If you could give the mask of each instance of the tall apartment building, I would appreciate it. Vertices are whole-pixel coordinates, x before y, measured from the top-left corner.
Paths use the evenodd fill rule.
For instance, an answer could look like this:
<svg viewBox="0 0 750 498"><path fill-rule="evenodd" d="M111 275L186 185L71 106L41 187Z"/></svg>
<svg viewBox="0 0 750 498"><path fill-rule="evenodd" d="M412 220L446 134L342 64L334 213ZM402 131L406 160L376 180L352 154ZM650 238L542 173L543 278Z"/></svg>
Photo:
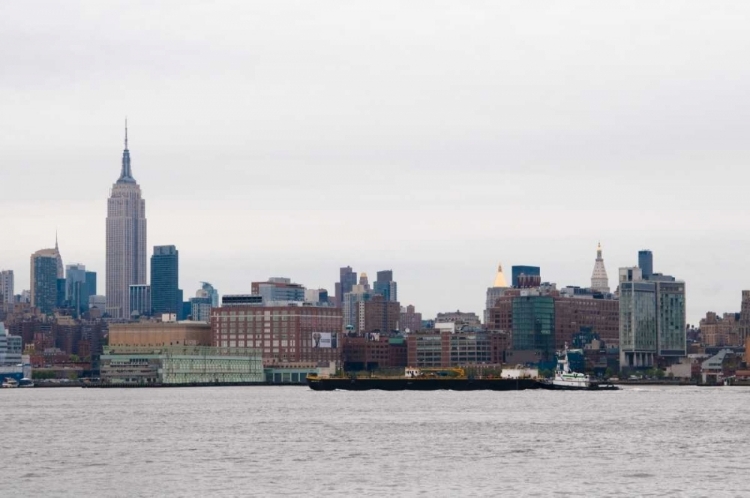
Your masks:
<svg viewBox="0 0 750 498"><path fill-rule="evenodd" d="M415 332L422 329L422 314L416 311L414 305L409 305L404 308L402 306L399 321L400 330L403 331Z"/></svg>
<svg viewBox="0 0 750 498"><path fill-rule="evenodd" d="M87 272L84 264L71 264L66 266L65 285L65 300L70 308L74 309L74 315L78 316L89 308L89 288L87 284Z"/></svg>
<svg viewBox="0 0 750 498"><path fill-rule="evenodd" d="M378 271L376 281L375 281L373 290L375 294L382 295L386 301L398 301L397 288L397 283L393 279L393 270L385 270L383 271Z"/></svg>
<svg viewBox="0 0 750 498"><path fill-rule="evenodd" d="M676 358L687 356L686 319L686 302L685 283L681 281L655 281L656 308L658 321L657 326L657 353L659 357Z"/></svg>
<svg viewBox="0 0 750 498"><path fill-rule="evenodd" d="M52 314L57 305L58 297L58 260L59 252L55 249L42 249L32 254L30 263L31 295L31 304L45 314Z"/></svg>
<svg viewBox="0 0 750 498"><path fill-rule="evenodd" d="M163 314L169 314L182 315L182 296L178 285L179 271L179 252L173 244L164 246L154 246L154 251L151 260L151 311L157 317Z"/></svg>
<svg viewBox="0 0 750 498"><path fill-rule="evenodd" d="M12 304L14 301L14 274L13 270L2 270L0 273L0 302Z"/></svg>
<svg viewBox="0 0 750 498"><path fill-rule="evenodd" d="M741 342L743 345L750 336L750 290L742 290L741 297L741 307L739 325L739 331Z"/></svg>
<svg viewBox="0 0 750 498"><path fill-rule="evenodd" d="M327 306L270 306L246 304L225 304L229 302L243 303L249 300L238 299L228 299L226 295L224 303L221 307L211 309L211 327L214 346L225 348L255 348L262 352L264 363L291 362L340 361L340 340L342 325L341 309Z"/></svg>
<svg viewBox="0 0 750 498"><path fill-rule="evenodd" d="M380 295L375 295L370 300L359 302L357 309L357 332L362 333L378 332L385 333L390 333L399 329L400 307L400 303L386 300L384 296Z"/></svg>
<svg viewBox="0 0 750 498"><path fill-rule="evenodd" d="M619 345L619 301L614 299L598 299L588 296L575 296L571 297L555 297L555 350L562 350L566 343L571 346L575 337L585 329L596 335L610 347Z"/></svg>
<svg viewBox="0 0 750 498"><path fill-rule="evenodd" d="M340 268L340 276L339 281L335 285L335 298L337 306L342 307L343 305L344 295L352 291L353 286L357 285L357 273L353 271L351 267L348 266Z"/></svg>
<svg viewBox="0 0 750 498"><path fill-rule="evenodd" d="M639 368L654 367L657 357L674 358L685 356L687 352L685 283L660 275L658 280L646 280L641 277L642 268L620 268L620 368ZM655 277L652 272L648 278Z"/></svg>
<svg viewBox="0 0 750 498"><path fill-rule="evenodd" d="M365 302L371 299L372 294L362 286L358 285L354 285L351 290L343 295L343 300L341 304L343 323L343 327L347 329L352 329L357 331L364 327L363 323L360 327L359 320L360 316L358 314L360 303Z"/></svg>
<svg viewBox="0 0 750 498"><path fill-rule="evenodd" d="M147 224L145 210L145 201L141 196L141 190L132 174L130 153L128 147L127 123L125 133L125 143L120 176L111 189L108 201L106 227L106 313L115 318L125 318L130 309L129 298L131 285L147 284Z"/></svg>
<svg viewBox="0 0 750 498"><path fill-rule="evenodd" d="M720 317L714 312L707 312L706 317L700 320L700 329L703 342L706 346L741 346L745 344L740 340L739 327L740 313L725 313Z"/></svg>

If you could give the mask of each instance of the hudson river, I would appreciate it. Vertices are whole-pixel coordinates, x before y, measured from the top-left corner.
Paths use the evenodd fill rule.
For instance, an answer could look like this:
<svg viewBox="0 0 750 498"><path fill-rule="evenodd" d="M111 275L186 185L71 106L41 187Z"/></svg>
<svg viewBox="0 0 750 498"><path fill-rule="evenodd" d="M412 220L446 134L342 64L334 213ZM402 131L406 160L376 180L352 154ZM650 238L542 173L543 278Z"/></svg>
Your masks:
<svg viewBox="0 0 750 498"><path fill-rule="evenodd" d="M73 388L0 390L0 412L2 416L0 496L376 496L750 496L750 387L628 387L618 392L555 392L538 390L519 392L314 392L305 387L228 387L163 389L85 389Z"/></svg>

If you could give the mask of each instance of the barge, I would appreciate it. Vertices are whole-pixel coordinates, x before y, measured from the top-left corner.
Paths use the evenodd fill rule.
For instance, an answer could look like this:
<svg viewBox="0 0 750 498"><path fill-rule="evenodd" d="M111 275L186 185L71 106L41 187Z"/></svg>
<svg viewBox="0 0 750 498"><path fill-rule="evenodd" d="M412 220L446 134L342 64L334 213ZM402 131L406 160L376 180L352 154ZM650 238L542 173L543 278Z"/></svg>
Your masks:
<svg viewBox="0 0 750 498"><path fill-rule="evenodd" d="M377 390L392 391L414 390L419 391L451 390L456 391L476 391L480 390L509 391L532 389L536 389L541 387L538 381L532 378L477 378L466 376L462 369L443 369L425 370L406 368L404 376L380 376L376 375L366 376L344 375L325 377L311 375L307 377L308 386L312 389L318 391L348 390L355 391Z"/></svg>

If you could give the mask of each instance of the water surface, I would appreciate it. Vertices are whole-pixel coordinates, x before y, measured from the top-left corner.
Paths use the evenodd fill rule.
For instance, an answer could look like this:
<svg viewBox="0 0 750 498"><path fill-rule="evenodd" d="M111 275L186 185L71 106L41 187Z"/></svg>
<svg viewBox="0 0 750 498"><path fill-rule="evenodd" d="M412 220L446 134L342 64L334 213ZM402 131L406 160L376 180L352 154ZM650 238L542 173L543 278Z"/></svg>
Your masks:
<svg viewBox="0 0 750 498"><path fill-rule="evenodd" d="M0 496L434 496L750 496L750 387L665 387L629 388L615 392L564 392L546 391L498 392L315 392L303 387L224 387L168 389L17 389L0 391L0 411L5 425L0 441L3 468L0 472Z"/></svg>

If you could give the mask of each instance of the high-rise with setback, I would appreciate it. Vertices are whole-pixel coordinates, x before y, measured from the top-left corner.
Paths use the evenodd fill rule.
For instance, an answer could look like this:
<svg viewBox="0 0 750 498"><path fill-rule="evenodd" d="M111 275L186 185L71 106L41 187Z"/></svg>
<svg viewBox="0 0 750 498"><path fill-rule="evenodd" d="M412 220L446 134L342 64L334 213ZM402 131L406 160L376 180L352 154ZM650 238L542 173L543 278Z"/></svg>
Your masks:
<svg viewBox="0 0 750 498"><path fill-rule="evenodd" d="M129 293L130 285L147 284L147 242L146 238L147 228L145 209L145 200L141 198L141 190L132 174L126 123L125 132L125 142L120 176L112 187L108 201L108 209L106 225L106 313L115 318L125 318L130 315Z"/></svg>

